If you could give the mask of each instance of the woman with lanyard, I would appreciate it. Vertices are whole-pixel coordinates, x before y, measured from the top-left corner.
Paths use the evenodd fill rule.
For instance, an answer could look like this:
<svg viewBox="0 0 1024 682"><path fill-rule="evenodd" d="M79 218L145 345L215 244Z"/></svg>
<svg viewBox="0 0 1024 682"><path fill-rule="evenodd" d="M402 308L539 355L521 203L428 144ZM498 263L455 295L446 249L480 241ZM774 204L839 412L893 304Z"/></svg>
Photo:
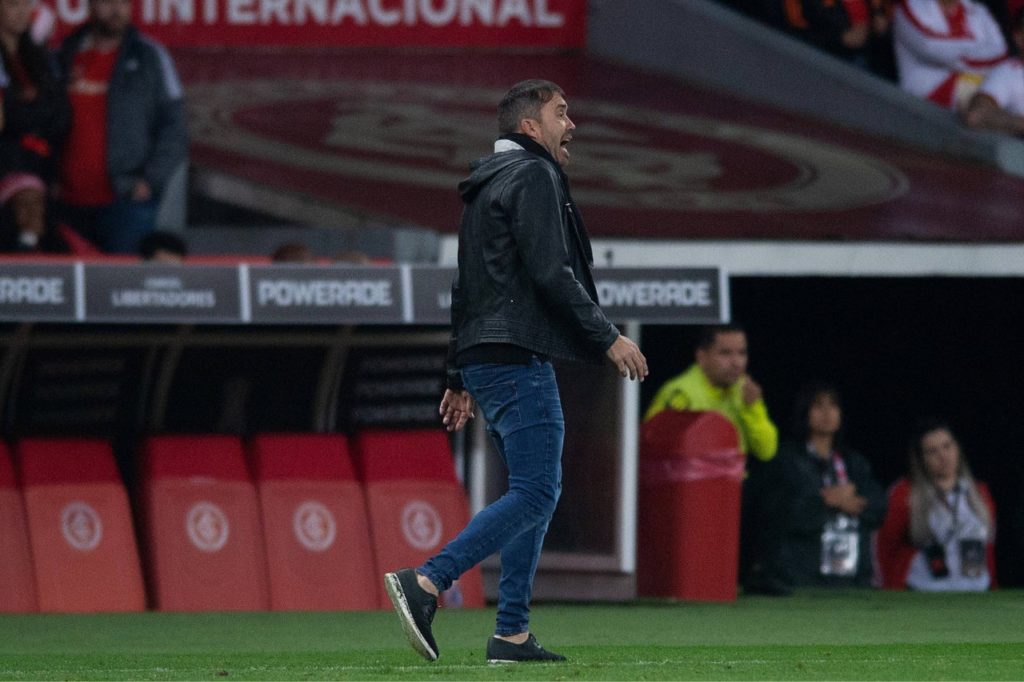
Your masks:
<svg viewBox="0 0 1024 682"><path fill-rule="evenodd" d="M889 511L877 537L878 562L884 587L890 589L911 589L925 591L983 591L995 586L994 542L995 526L995 509L986 484L975 481L950 428L938 420L927 420L918 425L910 449L910 476L897 481L890 492Z"/></svg>
<svg viewBox="0 0 1024 682"><path fill-rule="evenodd" d="M870 550L870 534L880 524L885 512L885 498L883 490L875 480L867 460L845 444L841 436L842 412L839 393L835 387L824 384L811 384L801 391L796 402L793 429L796 439L783 444L779 451L778 487L783 511L779 520L780 540L778 544L777 573L782 580L796 587L807 586L838 587L870 585L872 573Z"/></svg>

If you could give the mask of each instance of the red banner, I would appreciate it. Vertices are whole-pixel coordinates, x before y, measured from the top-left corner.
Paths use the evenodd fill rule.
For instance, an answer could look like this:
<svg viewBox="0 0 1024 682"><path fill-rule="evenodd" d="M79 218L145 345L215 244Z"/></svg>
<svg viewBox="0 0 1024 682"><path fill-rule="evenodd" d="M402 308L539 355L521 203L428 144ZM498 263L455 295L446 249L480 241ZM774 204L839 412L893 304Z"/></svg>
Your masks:
<svg viewBox="0 0 1024 682"><path fill-rule="evenodd" d="M169 46L284 46L359 47L377 46L466 47L583 47L585 39L587 0L136 0L135 19L141 30ZM69 27L86 20L89 0L49 0L58 18L58 35L66 34Z"/></svg>

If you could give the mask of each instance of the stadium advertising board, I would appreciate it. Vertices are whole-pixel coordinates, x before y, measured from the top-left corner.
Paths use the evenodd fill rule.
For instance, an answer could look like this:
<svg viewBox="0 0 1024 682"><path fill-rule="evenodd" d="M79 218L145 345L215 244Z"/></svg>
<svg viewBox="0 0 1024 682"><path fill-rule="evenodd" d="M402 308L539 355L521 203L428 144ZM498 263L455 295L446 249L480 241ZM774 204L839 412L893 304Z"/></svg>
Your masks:
<svg viewBox="0 0 1024 682"><path fill-rule="evenodd" d="M609 318L616 320L636 319L650 323L677 323L710 324L728 320L727 293L728 286L724 274L716 268L660 269L621 268L597 268L594 273L600 304ZM449 322L451 300L450 289L454 268L414 268L413 312L416 320L443 324Z"/></svg>
<svg viewBox="0 0 1024 682"><path fill-rule="evenodd" d="M312 266L267 266L249 268L249 295L253 322L290 323L304 323L313 320L324 323L358 323L397 324L403 321L403 290L400 270L392 268L327 268Z"/></svg>
<svg viewBox="0 0 1024 682"><path fill-rule="evenodd" d="M0 321L50 321L119 323L260 324L398 324L447 325L450 320L450 289L454 268L428 266L355 267L288 265L187 266L147 264L17 263L0 261ZM728 283L725 274L717 268L641 269L629 268L598 268L594 274L600 301L611 320L659 324L703 324L728 320Z"/></svg>
<svg viewBox="0 0 1024 682"><path fill-rule="evenodd" d="M5 263L0 266L0 318L31 321L61 320L74 319L76 310L75 265L46 265Z"/></svg>
<svg viewBox="0 0 1024 682"><path fill-rule="evenodd" d="M704 324L725 321L727 317L727 308L723 303L726 284L718 269L700 268L681 270L622 268L611 270L599 269L595 271L595 282L600 304L609 318L620 320L638 318L650 323L662 322L671 323L687 322Z"/></svg>
<svg viewBox="0 0 1024 682"><path fill-rule="evenodd" d="M415 319L437 324L450 324L451 286L455 272L455 268L431 267L418 267L413 270L413 280L416 284L413 293L412 307Z"/></svg>
<svg viewBox="0 0 1024 682"><path fill-rule="evenodd" d="M503 47L517 46L580 47L584 46L587 0L135 0L135 21L143 31L170 46L269 46L366 47L370 46ZM87 18L88 0L50 0L59 22L58 35L62 35Z"/></svg>
<svg viewBox="0 0 1024 682"><path fill-rule="evenodd" d="M92 322L157 322L232 323L240 320L240 303L238 269L234 267L213 267L193 268L174 265L141 264L137 265L86 265L84 271L85 320Z"/></svg>

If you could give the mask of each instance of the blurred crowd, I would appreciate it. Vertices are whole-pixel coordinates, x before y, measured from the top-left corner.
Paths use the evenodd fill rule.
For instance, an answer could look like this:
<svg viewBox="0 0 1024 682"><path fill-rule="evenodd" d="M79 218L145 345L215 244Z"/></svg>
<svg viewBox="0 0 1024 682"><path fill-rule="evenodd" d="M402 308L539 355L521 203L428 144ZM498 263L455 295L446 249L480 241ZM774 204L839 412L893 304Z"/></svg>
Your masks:
<svg viewBox="0 0 1024 682"><path fill-rule="evenodd" d="M52 48L53 14L40 0L0 0L0 251L27 253L140 253L144 238L155 230L159 201L173 174L187 162L187 140L183 90L168 51L132 26L133 0L89 0L88 21Z"/></svg>
<svg viewBox="0 0 1024 682"><path fill-rule="evenodd" d="M183 89L168 51L132 25L133 0L88 0L88 20L59 42L54 38L55 16L44 0L0 0L0 253L140 254L144 238L156 229L160 203L175 173L186 168L188 149ZM719 0L771 26L851 64L897 84L908 93L953 112L969 126L1020 135L1024 129L1024 0ZM284 252L273 258L295 262L303 255Z"/></svg>
<svg viewBox="0 0 1024 682"><path fill-rule="evenodd" d="M180 263L188 257L188 245L179 233L158 228L158 212L165 193L175 176L186 168L188 147L184 92L168 50L132 25L134 0L88 0L88 20L60 42L54 38L55 16L43 0L0 0L0 253L81 255L128 254L149 262ZM347 251L327 256L317 255L307 244L286 241L263 256L273 263L327 263L363 265L371 261L362 251Z"/></svg>
<svg viewBox="0 0 1024 682"><path fill-rule="evenodd" d="M1024 49L1024 0L721 0L770 25L881 78L898 83L904 91L956 113L968 126L1016 135L1024 134L1024 68L1020 59Z"/></svg>

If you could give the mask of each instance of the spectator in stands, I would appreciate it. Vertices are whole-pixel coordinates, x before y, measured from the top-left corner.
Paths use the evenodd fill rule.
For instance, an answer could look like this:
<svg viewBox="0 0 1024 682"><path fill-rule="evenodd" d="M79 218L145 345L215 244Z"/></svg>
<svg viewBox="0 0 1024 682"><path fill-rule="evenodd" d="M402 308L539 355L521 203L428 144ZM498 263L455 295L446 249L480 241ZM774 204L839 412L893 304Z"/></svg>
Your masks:
<svg viewBox="0 0 1024 682"><path fill-rule="evenodd" d="M176 234L160 230L155 230L143 237L140 246L140 255L144 261L168 264L181 264L187 255L187 246L184 240Z"/></svg>
<svg viewBox="0 0 1024 682"><path fill-rule="evenodd" d="M277 247L270 256L273 263L292 263L309 264L315 262L315 258L311 249L304 244L297 242L287 242Z"/></svg>
<svg viewBox="0 0 1024 682"><path fill-rule="evenodd" d="M45 187L37 175L13 172L0 179L0 252L9 253L67 253L70 249L60 232L47 217Z"/></svg>
<svg viewBox="0 0 1024 682"><path fill-rule="evenodd" d="M747 591L779 595L789 592L785 586L774 582L769 565L773 546L777 545L778 497L771 489L774 467L770 462L775 456L778 443L778 432L768 413L761 386L747 373L748 359L747 337L743 327L733 324L707 327L701 330L693 364L683 373L665 383L657 392L644 417L646 422L665 409L719 412L736 427L741 451L756 458L748 461L748 475L743 486L740 577Z"/></svg>
<svg viewBox="0 0 1024 682"><path fill-rule="evenodd" d="M55 31L57 20L56 14L52 8L45 2L41 0L33 0L32 7L29 31L33 41L40 46L47 46Z"/></svg>
<svg viewBox="0 0 1024 682"><path fill-rule="evenodd" d="M61 199L66 222L108 252L136 254L143 237L154 229L158 203L167 181L186 159L187 149L183 92L169 54L163 47L141 34L131 25L132 0L89 0L90 21L66 39L60 50L60 63L73 111L73 122L61 164Z"/></svg>
<svg viewBox="0 0 1024 682"><path fill-rule="evenodd" d="M796 586L869 586L872 578L871 534L881 523L885 513L886 501L884 492L875 479L868 461L856 451L849 448L842 437L843 416L839 393L834 386L817 383L806 386L800 391L795 405L793 428L795 439L780 446L777 491L784 500L777 565L781 581Z"/></svg>
<svg viewBox="0 0 1024 682"><path fill-rule="evenodd" d="M866 51L872 31L871 7L868 0L781 0L783 14L788 30L796 36L832 54L867 67Z"/></svg>
<svg viewBox="0 0 1024 682"><path fill-rule="evenodd" d="M896 482L889 494L888 512L877 536L877 552L882 586L889 589L911 589L921 591L983 591L995 586L994 538L995 534L995 509L986 484L975 481L950 427L940 420L928 419L919 423L910 445L909 476Z"/></svg>
<svg viewBox="0 0 1024 682"><path fill-rule="evenodd" d="M891 34L892 0L723 0L729 5L771 26L889 80L896 80Z"/></svg>
<svg viewBox="0 0 1024 682"><path fill-rule="evenodd" d="M893 20L893 0L868 0L871 26L871 33L866 51L868 68L875 74L892 82L898 81L898 76L894 53L892 28Z"/></svg>
<svg viewBox="0 0 1024 682"><path fill-rule="evenodd" d="M965 108L987 73L1007 56L1007 46L1001 29L986 6L975 0L906 0L897 6L894 18L894 45L901 87L908 92L957 112Z"/></svg>
<svg viewBox="0 0 1024 682"><path fill-rule="evenodd" d="M32 6L31 0L0 0L0 179L10 172L35 174L46 186L56 178L56 161L70 122L68 104L45 51L32 40L29 29Z"/></svg>
<svg viewBox="0 0 1024 682"><path fill-rule="evenodd" d="M1024 64L1019 56L1006 59L989 71L976 93L963 113L965 122L972 128L992 130L1018 136L1024 135ZM1018 55L1024 54L1024 6L1015 15L1011 33Z"/></svg>

